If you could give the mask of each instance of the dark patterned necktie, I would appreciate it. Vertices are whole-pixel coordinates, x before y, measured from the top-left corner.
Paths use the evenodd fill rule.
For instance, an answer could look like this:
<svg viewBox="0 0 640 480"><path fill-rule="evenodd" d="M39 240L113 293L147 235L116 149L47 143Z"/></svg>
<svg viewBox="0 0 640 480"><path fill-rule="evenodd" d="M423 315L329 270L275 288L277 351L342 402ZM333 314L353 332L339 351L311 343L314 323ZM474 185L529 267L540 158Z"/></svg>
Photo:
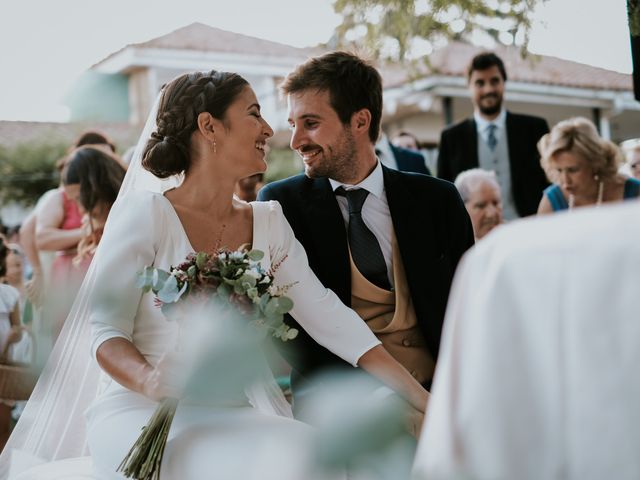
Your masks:
<svg viewBox="0 0 640 480"><path fill-rule="evenodd" d="M366 225L363 220L361 211L369 192L364 189L345 190L342 186L335 190L338 195L347 196L349 212L348 237L352 258L357 268L367 280L381 288L390 290L386 264L381 248L374 234Z"/></svg>
<svg viewBox="0 0 640 480"><path fill-rule="evenodd" d="M495 135L495 132L497 128L497 126L493 124L489 124L487 128L488 132L487 140L487 144L492 151L494 151L497 144L497 139Z"/></svg>

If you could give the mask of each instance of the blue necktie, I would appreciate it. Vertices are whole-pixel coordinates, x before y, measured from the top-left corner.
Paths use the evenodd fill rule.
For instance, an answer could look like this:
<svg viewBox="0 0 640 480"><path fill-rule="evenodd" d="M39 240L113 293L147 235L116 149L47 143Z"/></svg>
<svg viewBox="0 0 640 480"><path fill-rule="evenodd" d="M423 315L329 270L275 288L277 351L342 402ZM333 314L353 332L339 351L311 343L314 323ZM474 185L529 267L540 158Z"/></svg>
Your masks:
<svg viewBox="0 0 640 480"><path fill-rule="evenodd" d="M495 132L497 128L497 126L493 124L489 124L487 128L488 132L487 140L487 144L492 151L494 151L497 144L497 139L495 135Z"/></svg>
<svg viewBox="0 0 640 480"><path fill-rule="evenodd" d="M364 189L345 190L342 186L336 189L336 194L346 196L348 203L349 213L348 236L352 258L357 268L367 280L381 288L389 290L390 284L388 279L386 263L380 246L374 234L366 225L363 220L361 211L369 192Z"/></svg>

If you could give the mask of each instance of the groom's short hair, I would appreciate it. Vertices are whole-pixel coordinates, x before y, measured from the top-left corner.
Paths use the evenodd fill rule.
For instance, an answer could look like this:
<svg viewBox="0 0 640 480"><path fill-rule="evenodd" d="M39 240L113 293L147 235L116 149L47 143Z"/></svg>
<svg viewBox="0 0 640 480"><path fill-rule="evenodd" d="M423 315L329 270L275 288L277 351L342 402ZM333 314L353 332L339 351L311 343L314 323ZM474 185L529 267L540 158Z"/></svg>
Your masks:
<svg viewBox="0 0 640 480"><path fill-rule="evenodd" d="M349 123L353 114L362 109L368 109L371 115L371 121L369 131L369 137L372 143L376 142L379 135L382 111L382 80L378 71L366 61L353 54L347 52L337 51L312 58L297 67L285 79L280 87L283 94L288 95L307 90L328 91L331 105L344 125Z"/></svg>

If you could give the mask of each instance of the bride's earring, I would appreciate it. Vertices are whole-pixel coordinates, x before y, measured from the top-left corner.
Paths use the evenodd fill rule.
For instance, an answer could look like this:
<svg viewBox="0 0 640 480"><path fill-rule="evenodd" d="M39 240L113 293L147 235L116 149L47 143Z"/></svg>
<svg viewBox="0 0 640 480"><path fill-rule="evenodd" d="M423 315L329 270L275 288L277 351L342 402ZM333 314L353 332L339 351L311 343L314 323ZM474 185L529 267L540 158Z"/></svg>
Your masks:
<svg viewBox="0 0 640 480"><path fill-rule="evenodd" d="M215 138L214 138L212 142L212 145L214 154L217 153L217 148Z"/></svg>

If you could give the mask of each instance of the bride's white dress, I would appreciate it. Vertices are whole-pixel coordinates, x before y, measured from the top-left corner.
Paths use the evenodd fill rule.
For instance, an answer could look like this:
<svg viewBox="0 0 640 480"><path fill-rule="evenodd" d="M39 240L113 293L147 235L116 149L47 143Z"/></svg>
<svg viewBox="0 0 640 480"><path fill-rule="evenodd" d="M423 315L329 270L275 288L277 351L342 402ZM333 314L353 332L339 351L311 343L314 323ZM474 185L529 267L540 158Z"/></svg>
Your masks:
<svg viewBox="0 0 640 480"><path fill-rule="evenodd" d="M146 264L167 270L182 262L193 249L172 205L162 194L135 190L121 200L128 208L120 210L119 217L111 222L102 240L102 255L96 259L96 293L105 292L117 301L107 302L96 300L90 314L92 330L92 354L105 340L121 336L133 342L150 364L155 365L161 355L175 346L178 326L175 322L167 321L153 301L153 293L144 293L134 285L136 275ZM313 436L310 427L285 416L270 415L252 406L230 408L181 405L178 409L170 433L161 470L162 480L215 478L220 479L294 479L311 478ZM254 202L253 207L253 248L264 251L263 267L267 269L273 264L280 264L275 275L275 285L296 284L286 293L296 304L291 313L314 339L340 357L355 365L361 355L379 343L377 339L357 315L342 304L334 293L323 287L309 268L305 251L297 241L277 202ZM124 478L114 473L156 408L157 403L120 385L105 375L105 387L86 413L88 442L96 477L106 479Z"/></svg>

